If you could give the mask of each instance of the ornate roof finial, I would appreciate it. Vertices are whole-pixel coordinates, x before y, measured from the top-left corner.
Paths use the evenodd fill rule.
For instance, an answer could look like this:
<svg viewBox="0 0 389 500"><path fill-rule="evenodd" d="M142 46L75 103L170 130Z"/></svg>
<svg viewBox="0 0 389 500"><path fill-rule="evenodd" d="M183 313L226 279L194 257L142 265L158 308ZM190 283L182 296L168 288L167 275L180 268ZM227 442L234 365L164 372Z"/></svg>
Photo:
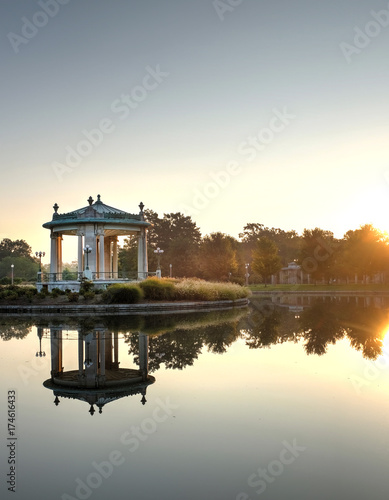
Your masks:
<svg viewBox="0 0 389 500"><path fill-rule="evenodd" d="M56 214L59 208L59 206L56 202L53 207L53 208L55 212Z"/></svg>
<svg viewBox="0 0 389 500"><path fill-rule="evenodd" d="M58 399L58 395L56 395L56 397L54 401L54 403L57 407L60 402L59 397Z"/></svg>
<svg viewBox="0 0 389 500"><path fill-rule="evenodd" d="M94 201L92 197L90 196L87 201L88 201L89 205L91 206L93 202Z"/></svg>
<svg viewBox="0 0 389 500"><path fill-rule="evenodd" d="M98 194L97 197L97 203L100 203L101 202L100 198L101 198L100 194Z"/></svg>
<svg viewBox="0 0 389 500"><path fill-rule="evenodd" d="M140 210L140 213L143 214L143 210L144 206L143 202L140 202L139 206Z"/></svg>
<svg viewBox="0 0 389 500"><path fill-rule="evenodd" d="M95 410L93 404L91 404L89 412L91 415L92 417L95 412Z"/></svg>

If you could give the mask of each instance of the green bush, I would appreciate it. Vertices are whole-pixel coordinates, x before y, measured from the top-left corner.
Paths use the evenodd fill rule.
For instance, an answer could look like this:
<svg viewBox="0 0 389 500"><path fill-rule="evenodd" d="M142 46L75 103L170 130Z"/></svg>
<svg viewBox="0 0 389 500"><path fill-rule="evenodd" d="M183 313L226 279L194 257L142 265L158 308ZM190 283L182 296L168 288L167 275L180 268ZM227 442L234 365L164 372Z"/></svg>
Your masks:
<svg viewBox="0 0 389 500"><path fill-rule="evenodd" d="M139 286L131 284L125 285L119 284L115 284L108 287L103 293L103 301L112 304L130 304L139 302L143 298L143 293Z"/></svg>
<svg viewBox="0 0 389 500"><path fill-rule="evenodd" d="M175 297L175 285L172 281L168 279L149 278L139 283L140 288L143 290L145 299L148 300L173 300Z"/></svg>
<svg viewBox="0 0 389 500"><path fill-rule="evenodd" d="M82 295L83 295L85 300L93 300L95 296L95 293L92 291L84 291Z"/></svg>
<svg viewBox="0 0 389 500"><path fill-rule="evenodd" d="M94 284L93 282L89 280L83 279L81 283L80 290L80 294L85 296L85 293L90 292L94 289Z"/></svg>
<svg viewBox="0 0 389 500"><path fill-rule="evenodd" d="M78 302L79 298L79 293L77 292L71 292L67 294L68 300L68 301L73 303L74 302Z"/></svg>

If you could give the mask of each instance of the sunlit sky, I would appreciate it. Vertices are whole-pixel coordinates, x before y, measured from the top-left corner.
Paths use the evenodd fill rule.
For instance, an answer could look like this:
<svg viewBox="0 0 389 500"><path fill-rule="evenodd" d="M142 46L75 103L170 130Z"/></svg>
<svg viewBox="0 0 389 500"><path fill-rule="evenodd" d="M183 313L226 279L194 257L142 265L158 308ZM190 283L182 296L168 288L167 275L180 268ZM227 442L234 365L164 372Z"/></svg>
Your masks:
<svg viewBox="0 0 389 500"><path fill-rule="evenodd" d="M34 249L49 252L49 233L41 224L51 219L55 201L63 213L85 206L88 197L100 194L104 203L131 212L137 212L139 201L160 214L180 211L193 217L203 235L219 230L237 237L247 222L257 222L287 230L319 227L333 231L338 237L366 222L389 231L389 123L388 75L389 19L388 0L340 0L328 2L312 0L135 0L60 0L55 1L3 0L0 5L1 57L1 131L0 238L25 239ZM78 160L68 153L79 150ZM88 134L96 144L86 143ZM104 132L89 134L100 127Z"/></svg>

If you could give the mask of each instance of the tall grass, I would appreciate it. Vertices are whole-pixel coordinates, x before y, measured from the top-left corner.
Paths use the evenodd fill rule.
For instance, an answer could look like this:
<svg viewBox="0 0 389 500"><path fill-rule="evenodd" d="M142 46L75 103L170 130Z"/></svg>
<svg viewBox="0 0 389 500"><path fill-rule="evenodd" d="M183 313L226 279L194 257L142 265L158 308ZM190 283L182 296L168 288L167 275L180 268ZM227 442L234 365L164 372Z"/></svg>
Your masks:
<svg viewBox="0 0 389 500"><path fill-rule="evenodd" d="M175 296L175 283L168 279L149 278L145 280L140 282L139 286L143 292L145 300L174 300Z"/></svg>
<svg viewBox="0 0 389 500"><path fill-rule="evenodd" d="M175 300L201 300L206 301L229 300L235 300L248 297L251 293L248 289L236 284L231 283L209 282L201 280L191 279L184 279L175 285Z"/></svg>

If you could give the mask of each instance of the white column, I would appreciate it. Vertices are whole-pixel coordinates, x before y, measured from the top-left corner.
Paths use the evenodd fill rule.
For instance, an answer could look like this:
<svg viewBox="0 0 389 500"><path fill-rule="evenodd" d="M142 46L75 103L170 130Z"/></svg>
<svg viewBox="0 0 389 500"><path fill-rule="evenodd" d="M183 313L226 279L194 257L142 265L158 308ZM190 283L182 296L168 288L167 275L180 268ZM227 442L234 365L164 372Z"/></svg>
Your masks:
<svg viewBox="0 0 389 500"><path fill-rule="evenodd" d="M105 254L104 268L105 272L111 274L106 274L105 278L110 278L112 277L111 273L112 269L111 260L111 237L107 237L105 238L104 239L104 256Z"/></svg>
<svg viewBox="0 0 389 500"><path fill-rule="evenodd" d="M62 330L57 330L51 327L50 332L51 342L51 377L53 378L63 371L62 362Z"/></svg>
<svg viewBox="0 0 389 500"><path fill-rule="evenodd" d="M144 381L147 379L148 371L148 336L143 334L144 333L139 333L139 365L141 374Z"/></svg>
<svg viewBox="0 0 389 500"><path fill-rule="evenodd" d="M57 234L55 233L51 233L51 244L50 265L50 273L56 273L57 271Z"/></svg>
<svg viewBox="0 0 389 500"><path fill-rule="evenodd" d="M78 362L79 376L80 380L81 380L83 373L84 365L83 363L84 359L83 344L83 337L82 332L78 331Z"/></svg>
<svg viewBox="0 0 389 500"><path fill-rule="evenodd" d="M78 272L81 273L83 272L83 238L82 234L78 234Z"/></svg>
<svg viewBox="0 0 389 500"><path fill-rule="evenodd" d="M138 237L138 279L143 279L147 278L148 269L147 254L147 237L145 228L141 228L140 233Z"/></svg>
<svg viewBox="0 0 389 500"><path fill-rule="evenodd" d="M101 376L103 383L105 380L105 336L104 332L99 332L99 342L100 346L99 350L100 370L100 378Z"/></svg>
<svg viewBox="0 0 389 500"><path fill-rule="evenodd" d="M118 276L118 244L117 237L114 237L113 240L113 269L114 277L117 278Z"/></svg>
<svg viewBox="0 0 389 500"><path fill-rule="evenodd" d="M104 275L105 269L105 255L104 234L100 234L99 239L99 274L100 272L99 278L101 279L105 279L105 273Z"/></svg>
<svg viewBox="0 0 389 500"><path fill-rule="evenodd" d="M57 240L57 271L58 273L62 273L63 264L62 263L62 239L63 239L61 234L59 234Z"/></svg>

